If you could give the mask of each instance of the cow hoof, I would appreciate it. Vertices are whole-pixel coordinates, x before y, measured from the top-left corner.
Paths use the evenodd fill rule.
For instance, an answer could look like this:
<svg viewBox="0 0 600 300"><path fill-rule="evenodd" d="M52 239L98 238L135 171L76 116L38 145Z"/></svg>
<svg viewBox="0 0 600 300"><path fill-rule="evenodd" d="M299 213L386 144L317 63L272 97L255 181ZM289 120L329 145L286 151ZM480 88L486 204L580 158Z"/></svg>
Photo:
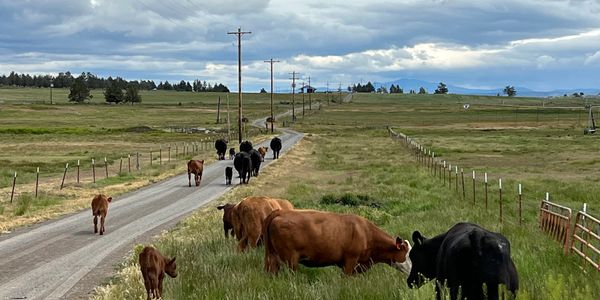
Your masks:
<svg viewBox="0 0 600 300"><path fill-rule="evenodd" d="M99 235L103 235L103 231L102 233L101 231Z"/></svg>

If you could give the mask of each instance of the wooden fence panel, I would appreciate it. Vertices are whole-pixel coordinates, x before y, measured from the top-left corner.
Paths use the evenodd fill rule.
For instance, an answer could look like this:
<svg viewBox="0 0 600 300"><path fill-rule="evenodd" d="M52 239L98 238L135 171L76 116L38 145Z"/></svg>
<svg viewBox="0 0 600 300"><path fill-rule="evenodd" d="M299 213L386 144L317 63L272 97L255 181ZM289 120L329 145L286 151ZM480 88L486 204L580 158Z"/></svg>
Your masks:
<svg viewBox="0 0 600 300"><path fill-rule="evenodd" d="M540 229L550 235L554 239L563 245L565 253L568 253L569 249L570 224L572 215L570 208L563 206L544 200L540 204L540 212L539 221Z"/></svg>
<svg viewBox="0 0 600 300"><path fill-rule="evenodd" d="M571 251L576 253L584 259L585 263L589 263L600 272L600 220L599 220L584 212L580 211L576 214L576 219L571 242Z"/></svg>

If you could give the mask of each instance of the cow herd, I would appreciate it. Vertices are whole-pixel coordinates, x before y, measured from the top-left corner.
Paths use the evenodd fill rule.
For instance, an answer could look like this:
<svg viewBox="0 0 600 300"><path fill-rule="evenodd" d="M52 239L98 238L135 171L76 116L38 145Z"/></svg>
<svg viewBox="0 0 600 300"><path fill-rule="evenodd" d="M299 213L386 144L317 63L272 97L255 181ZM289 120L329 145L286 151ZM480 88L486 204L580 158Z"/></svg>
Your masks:
<svg viewBox="0 0 600 300"><path fill-rule="evenodd" d="M430 279L435 282L437 299L445 298L447 290L451 299L498 299L501 293L498 286L503 285L509 298L515 296L519 286L517 270L511 256L510 243L503 235L489 231L475 224L459 223L453 226L446 232L428 239L418 231L414 231L412 237L413 245L399 237L393 237L364 217L352 214L341 214L316 210L296 209L290 201L262 196L249 196L239 202L220 205L216 208L223 211L222 219L225 238L232 236L237 240L236 250L241 252L264 245L264 269L266 273L275 274L284 266L296 272L300 264L309 267L337 266L348 276L367 271L374 264L383 263L407 274L408 287L417 288ZM145 247L139 256L139 263L148 299L161 297L164 274L177 277L175 258L164 257L156 248ZM268 147L254 149L250 141L240 143L240 152L236 154L233 148L228 151L242 183L248 183L250 176L258 176L260 165L267 153ZM104 223L111 198L104 195L97 195L92 202L94 221L94 233L98 233L97 220L100 216L100 234L104 234ZM204 160L190 160L188 164L188 180L191 187L191 174L194 174L196 187L200 185ZM282 146L280 138L274 138L270 144L274 159L278 158ZM215 145L219 159L224 159L228 144L223 140L218 140ZM232 168L226 166L226 184L231 184Z"/></svg>

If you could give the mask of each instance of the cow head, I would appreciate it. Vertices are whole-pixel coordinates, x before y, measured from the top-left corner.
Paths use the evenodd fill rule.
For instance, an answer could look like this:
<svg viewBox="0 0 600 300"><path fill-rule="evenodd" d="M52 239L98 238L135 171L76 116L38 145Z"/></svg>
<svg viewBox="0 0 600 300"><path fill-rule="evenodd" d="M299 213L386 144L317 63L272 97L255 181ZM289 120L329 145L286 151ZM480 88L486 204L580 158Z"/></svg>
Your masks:
<svg viewBox="0 0 600 300"><path fill-rule="evenodd" d="M169 276L173 278L177 277L176 262L176 258L174 257L166 263L165 267L165 271Z"/></svg>
<svg viewBox="0 0 600 300"><path fill-rule="evenodd" d="M406 254L406 259L404 262L400 263L394 263L392 266L398 270L408 275L410 272L412 267L412 263L409 256L412 248L410 243L408 240L404 240L408 248L408 250Z"/></svg>
<svg viewBox="0 0 600 300"><path fill-rule="evenodd" d="M221 205L216 208L219 210L223 210L224 212L223 217L224 233L226 238L228 237L229 231L231 231L231 235L233 238L235 231L234 233L233 220L232 214L234 206L236 205L232 204L226 203L228 204Z"/></svg>
<svg viewBox="0 0 600 300"><path fill-rule="evenodd" d="M389 255L390 265L396 267L394 268L398 268L398 266L406 261L407 254L410 248L410 245L399 237L398 238L397 236L394 247L386 254Z"/></svg>
<svg viewBox="0 0 600 300"><path fill-rule="evenodd" d="M412 264L409 275L407 279L407 283L410 288L421 286L424 282L424 278L431 279L435 277L436 263L436 258L439 246L422 236L419 231L415 231L412 236L413 242L414 244L409 254L409 258Z"/></svg>
<svg viewBox="0 0 600 300"><path fill-rule="evenodd" d="M108 201L109 203L112 201L112 197L108 197L107 199L107 203Z"/></svg>

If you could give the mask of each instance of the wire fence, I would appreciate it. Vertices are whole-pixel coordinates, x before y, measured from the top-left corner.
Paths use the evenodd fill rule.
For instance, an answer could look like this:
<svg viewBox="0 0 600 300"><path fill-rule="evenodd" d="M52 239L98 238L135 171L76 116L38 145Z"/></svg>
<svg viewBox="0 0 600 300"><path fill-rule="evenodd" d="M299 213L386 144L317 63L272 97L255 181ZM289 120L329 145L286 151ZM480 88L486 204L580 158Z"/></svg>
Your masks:
<svg viewBox="0 0 600 300"><path fill-rule="evenodd" d="M503 178L492 179L487 172L478 173L474 170L466 173L464 168L435 156L435 152L421 145L414 139L402 133L394 131L391 127L387 127L390 137L402 144L417 162L421 166L432 176L438 178L449 190L453 190L464 202L470 201L473 207L479 207L487 211L492 210L497 211L498 222L502 224L506 223L516 226L520 226L527 222L537 222L540 229L558 242L564 249L565 254L575 253L582 257L585 262L590 264L600 271L600 221L585 212L586 204L583 211L578 212L575 224L571 225L572 216L570 208L550 202L550 194L546 192L545 199L540 202L539 198L525 195L523 185L510 180L514 187L507 190L507 181L503 182ZM540 216L537 220L527 218L534 215ZM534 203L540 203L539 207Z"/></svg>

